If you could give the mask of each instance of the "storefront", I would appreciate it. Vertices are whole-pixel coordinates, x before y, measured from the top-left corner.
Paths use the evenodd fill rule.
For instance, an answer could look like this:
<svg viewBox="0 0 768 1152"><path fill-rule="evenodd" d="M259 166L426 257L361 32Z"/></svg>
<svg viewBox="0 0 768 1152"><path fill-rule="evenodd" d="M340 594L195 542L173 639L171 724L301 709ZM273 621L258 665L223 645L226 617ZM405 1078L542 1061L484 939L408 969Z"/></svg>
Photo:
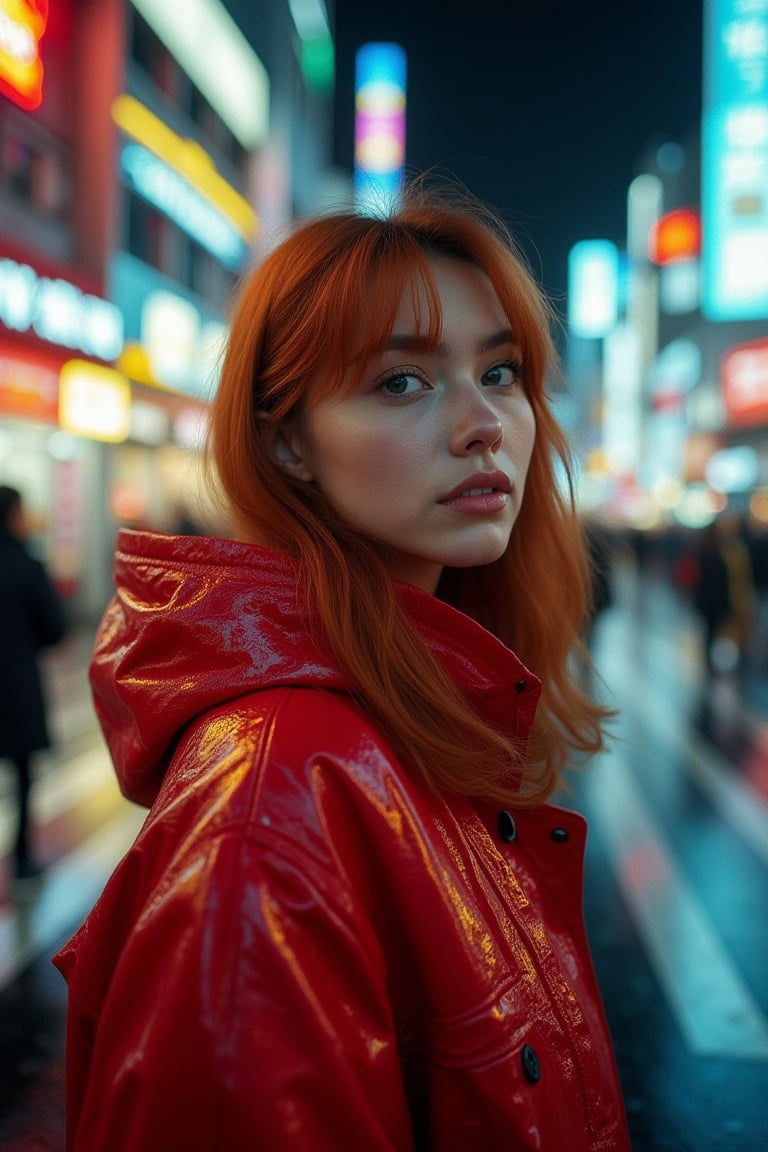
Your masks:
<svg viewBox="0 0 768 1152"><path fill-rule="evenodd" d="M214 332L202 324L193 307L156 284L133 316L150 318L127 343L124 313L116 303L104 299L74 270L17 251L0 257L0 480L23 490L34 528L33 546L47 564L76 616L89 620L100 613L111 589L110 567L116 529L121 525L173 529L182 517L204 521L205 501L200 466L207 407L203 394L200 344L190 333L210 341ZM198 394L187 394L172 387L175 377L192 382Z"/></svg>

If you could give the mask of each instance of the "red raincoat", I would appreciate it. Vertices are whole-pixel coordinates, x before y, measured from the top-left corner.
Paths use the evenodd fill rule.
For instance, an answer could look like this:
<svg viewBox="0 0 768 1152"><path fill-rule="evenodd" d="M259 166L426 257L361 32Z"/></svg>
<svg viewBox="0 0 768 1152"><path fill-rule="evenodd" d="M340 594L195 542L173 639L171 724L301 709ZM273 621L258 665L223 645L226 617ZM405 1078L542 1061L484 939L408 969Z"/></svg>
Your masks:
<svg viewBox="0 0 768 1152"><path fill-rule="evenodd" d="M578 815L553 807L502 813L491 806L437 795L415 778L353 699L337 667L306 638L289 562L266 550L229 541L123 532L116 558L117 594L100 628L91 674L95 701L125 795L152 808L146 823L85 924L55 959L68 981L68 1131L70 1152L321 1152L432 1149L441 1152L541 1149L550 1152L627 1152L630 1148L612 1050L585 938L580 905L585 824ZM506 647L464 615L425 593L402 585L404 603L433 650L484 716L526 738L541 685Z"/></svg>

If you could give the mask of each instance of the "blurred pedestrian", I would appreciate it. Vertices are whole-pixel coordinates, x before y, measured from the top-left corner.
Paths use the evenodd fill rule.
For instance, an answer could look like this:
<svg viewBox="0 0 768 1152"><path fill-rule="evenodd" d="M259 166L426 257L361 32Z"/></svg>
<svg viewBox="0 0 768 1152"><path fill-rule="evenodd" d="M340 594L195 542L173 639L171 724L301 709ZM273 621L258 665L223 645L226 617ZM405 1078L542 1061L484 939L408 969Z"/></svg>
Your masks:
<svg viewBox="0 0 768 1152"><path fill-rule="evenodd" d="M589 571L578 516L559 479L569 454L544 392L552 346L547 305L502 230L486 213L416 197L389 219L330 214L300 227L256 268L242 289L212 415L212 452L241 540L121 532L115 566L117 591L99 630L91 671L96 705L125 795L153 808L86 924L55 960L69 981L68 1122L70 1152L365 1150L532 1148L627 1152L629 1144L613 1053L586 941L580 901L585 825L579 814L547 804L571 755L599 751L606 712L575 683L568 664L587 610Z"/></svg>
<svg viewBox="0 0 768 1152"><path fill-rule="evenodd" d="M703 646L705 666L709 674L738 671L742 666L754 616L754 587L750 554L742 535L740 518L732 514L722 514L705 528L697 556L697 572L693 594L693 603L704 624Z"/></svg>
<svg viewBox="0 0 768 1152"><path fill-rule="evenodd" d="M17 815L13 849L14 876L22 881L41 875L42 865L32 852L31 837L30 794L32 781L31 764L33 754L49 747L51 743L46 714L46 705L39 661L40 650L60 641L65 634L65 615L62 603L42 562L30 554L27 544L28 534L22 494L11 486L0 486L0 640L2 656L0 663L0 756L13 764L17 787Z"/></svg>
<svg viewBox="0 0 768 1152"><path fill-rule="evenodd" d="M768 529L764 522L755 519L745 523L745 538L749 552L754 590L754 622L751 638L748 645L749 668L762 678L768 673Z"/></svg>
<svg viewBox="0 0 768 1152"><path fill-rule="evenodd" d="M611 537L605 525L592 516L584 520L584 530L591 571L591 598L586 627L586 635L588 644L592 643L597 622L603 613L612 605L614 600L613 587L613 562Z"/></svg>

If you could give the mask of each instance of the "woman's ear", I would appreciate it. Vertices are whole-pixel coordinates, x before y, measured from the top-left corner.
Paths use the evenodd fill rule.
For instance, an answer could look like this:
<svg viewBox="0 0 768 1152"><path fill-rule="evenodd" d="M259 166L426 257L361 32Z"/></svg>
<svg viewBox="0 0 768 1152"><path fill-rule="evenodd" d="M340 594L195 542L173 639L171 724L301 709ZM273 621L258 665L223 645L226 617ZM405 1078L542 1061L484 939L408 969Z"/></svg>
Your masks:
<svg viewBox="0 0 768 1152"><path fill-rule="evenodd" d="M305 448L296 419L289 417L277 423L272 422L267 416L260 420L261 429L270 459L286 474L307 483L314 478L306 458Z"/></svg>

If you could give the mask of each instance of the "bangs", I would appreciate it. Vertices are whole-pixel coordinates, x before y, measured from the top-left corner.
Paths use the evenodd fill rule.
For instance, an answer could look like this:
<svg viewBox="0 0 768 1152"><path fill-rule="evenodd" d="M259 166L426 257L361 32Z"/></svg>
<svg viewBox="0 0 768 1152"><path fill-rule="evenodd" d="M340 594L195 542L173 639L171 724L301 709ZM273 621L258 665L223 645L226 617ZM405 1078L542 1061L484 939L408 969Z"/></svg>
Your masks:
<svg viewBox="0 0 768 1152"><path fill-rule="evenodd" d="M367 363L385 352L389 344L403 297L413 299L415 327L427 351L435 350L440 340L442 328L442 309L429 257L437 254L428 252L409 234L392 229L390 235L364 236L355 259L340 262L328 275L322 330L325 334L320 352L322 367L315 376L304 402L311 406L339 392L348 393L359 387ZM339 365L336 371L328 371L328 365ZM360 283L369 286L361 292Z"/></svg>

